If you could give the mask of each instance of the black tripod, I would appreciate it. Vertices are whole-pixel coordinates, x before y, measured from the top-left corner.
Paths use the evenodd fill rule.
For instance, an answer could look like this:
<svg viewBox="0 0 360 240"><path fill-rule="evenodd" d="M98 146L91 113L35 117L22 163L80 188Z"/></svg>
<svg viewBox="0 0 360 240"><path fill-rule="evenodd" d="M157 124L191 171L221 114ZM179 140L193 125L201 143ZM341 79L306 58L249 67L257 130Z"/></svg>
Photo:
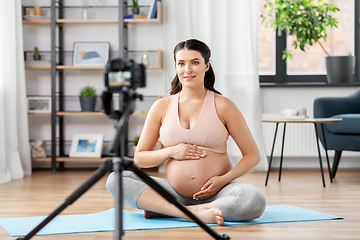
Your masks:
<svg viewBox="0 0 360 240"><path fill-rule="evenodd" d="M128 161L124 155L126 143L125 142L125 134L130 115L132 111L132 106L136 98L142 99L142 95L125 92L125 105L119 121L116 126L116 134L112 148L112 150L117 155L111 160L106 160L84 183L69 196L38 225L26 235L18 240L27 240L31 238L68 206L74 202L108 172L115 171L116 181L117 184L115 194L115 232L114 236L115 240L120 240L124 234L123 227L123 215L122 177L122 170L131 170L141 179L169 202L173 204L208 233L215 239L230 239L226 234L220 234L220 235L204 223L191 212L177 201L174 196L168 192L151 178L143 171L135 165L133 161Z"/></svg>

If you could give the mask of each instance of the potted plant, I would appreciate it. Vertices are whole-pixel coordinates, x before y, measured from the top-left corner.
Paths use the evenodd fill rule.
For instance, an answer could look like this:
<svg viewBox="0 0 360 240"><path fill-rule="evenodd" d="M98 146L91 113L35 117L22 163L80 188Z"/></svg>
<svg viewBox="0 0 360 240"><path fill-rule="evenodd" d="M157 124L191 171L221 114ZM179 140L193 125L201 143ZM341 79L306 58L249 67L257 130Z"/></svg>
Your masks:
<svg viewBox="0 0 360 240"><path fill-rule="evenodd" d="M79 97L80 99L81 111L84 112L92 112L95 110L96 98L97 100L96 89L92 86L88 85L80 89Z"/></svg>
<svg viewBox="0 0 360 240"><path fill-rule="evenodd" d="M329 4L324 0L319 0L315 2L314 0L299 0L295 1L279 0L267 0L263 8L263 12L262 17L266 27L270 26L274 28L285 32L287 35L296 37L292 44L295 49L299 48L301 50L306 52L306 47L315 44L319 44L327 56L326 58L327 76L328 82L333 83L348 81L350 80L353 73L354 63L354 56L346 56L336 57L330 56L321 42L326 41L327 35L327 28L337 27L337 20L331 16L330 12L341 11L333 4ZM291 52L286 49L283 52L283 59L286 60L292 57ZM339 73L344 73L344 76L339 76ZM342 65L346 69L339 69ZM336 76L332 75L334 72ZM339 63L340 61L344 63Z"/></svg>
<svg viewBox="0 0 360 240"><path fill-rule="evenodd" d="M39 49L36 47L35 46L33 53L33 60L41 60L41 57Z"/></svg>
<svg viewBox="0 0 360 240"><path fill-rule="evenodd" d="M133 14L139 14L140 10L139 7L138 0L133 0L133 4L132 8Z"/></svg>

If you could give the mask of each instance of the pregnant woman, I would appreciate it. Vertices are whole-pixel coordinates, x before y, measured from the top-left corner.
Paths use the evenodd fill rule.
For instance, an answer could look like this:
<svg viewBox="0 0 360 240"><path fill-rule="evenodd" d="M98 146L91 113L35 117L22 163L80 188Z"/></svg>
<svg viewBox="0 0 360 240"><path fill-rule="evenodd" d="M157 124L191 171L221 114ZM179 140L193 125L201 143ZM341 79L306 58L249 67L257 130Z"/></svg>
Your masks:
<svg viewBox="0 0 360 240"><path fill-rule="evenodd" d="M170 96L157 100L151 108L145 122L144 127L135 154L134 160L137 166L144 168L150 168L165 162L166 166L167 179L153 178L177 198L182 204L203 221L207 223L217 223L222 226L225 221L246 221L260 217L264 210L266 205L265 197L259 189L252 185L241 183L235 180L254 168L259 161L259 151L242 114L235 104L214 89L215 77L210 61L211 51L205 43L195 39L191 39L176 44L174 51L174 56L176 75L172 83ZM130 171L123 172L124 203L136 208L145 209L144 216L147 218L166 215L175 217L188 218L178 208L168 202ZM227 142L229 135L234 139L242 154L242 158L233 168L227 153ZM107 181L107 187L111 194L115 197L115 174L111 173ZM159 138L165 148L158 150L153 150Z"/></svg>

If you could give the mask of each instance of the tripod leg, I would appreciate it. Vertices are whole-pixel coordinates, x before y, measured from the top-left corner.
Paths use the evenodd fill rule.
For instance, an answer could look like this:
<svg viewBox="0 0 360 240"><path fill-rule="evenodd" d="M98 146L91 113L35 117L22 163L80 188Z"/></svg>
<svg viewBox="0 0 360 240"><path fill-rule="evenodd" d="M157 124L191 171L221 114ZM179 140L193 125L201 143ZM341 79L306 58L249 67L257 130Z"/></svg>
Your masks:
<svg viewBox="0 0 360 240"><path fill-rule="evenodd" d="M112 170L112 160L106 160L84 183L69 196L54 210L40 223L32 230L26 235L22 238L18 238L18 240L27 240L31 238L38 232L54 218L63 211L66 207L70 205L89 189L100 179L108 172Z"/></svg>
<svg viewBox="0 0 360 240"><path fill-rule="evenodd" d="M184 213L192 220L196 223L204 230L210 235L216 239L230 239L229 237L223 234L220 235L203 222L201 220L185 207L178 202L175 197L166 190L160 185L151 178L143 171L139 168L131 161L125 160L124 163L125 169L133 171L136 175L157 192L169 202L173 204L180 210Z"/></svg>
<svg viewBox="0 0 360 240"><path fill-rule="evenodd" d="M123 226L123 197L122 193L123 193L122 172L123 171L122 162L120 158L115 157L113 160L113 166L115 174L116 180L117 186L116 184L115 195L115 225L114 239L116 240L120 240L123 235L124 235Z"/></svg>

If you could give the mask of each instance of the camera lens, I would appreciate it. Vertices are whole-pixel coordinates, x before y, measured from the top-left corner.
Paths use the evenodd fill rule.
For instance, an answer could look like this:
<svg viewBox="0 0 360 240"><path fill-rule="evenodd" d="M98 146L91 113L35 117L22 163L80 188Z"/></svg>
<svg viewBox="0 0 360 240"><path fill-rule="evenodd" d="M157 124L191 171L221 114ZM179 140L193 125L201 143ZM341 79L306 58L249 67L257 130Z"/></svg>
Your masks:
<svg viewBox="0 0 360 240"><path fill-rule="evenodd" d="M115 59L111 61L111 69L114 71L119 71L124 69L125 67L125 63L120 59Z"/></svg>

